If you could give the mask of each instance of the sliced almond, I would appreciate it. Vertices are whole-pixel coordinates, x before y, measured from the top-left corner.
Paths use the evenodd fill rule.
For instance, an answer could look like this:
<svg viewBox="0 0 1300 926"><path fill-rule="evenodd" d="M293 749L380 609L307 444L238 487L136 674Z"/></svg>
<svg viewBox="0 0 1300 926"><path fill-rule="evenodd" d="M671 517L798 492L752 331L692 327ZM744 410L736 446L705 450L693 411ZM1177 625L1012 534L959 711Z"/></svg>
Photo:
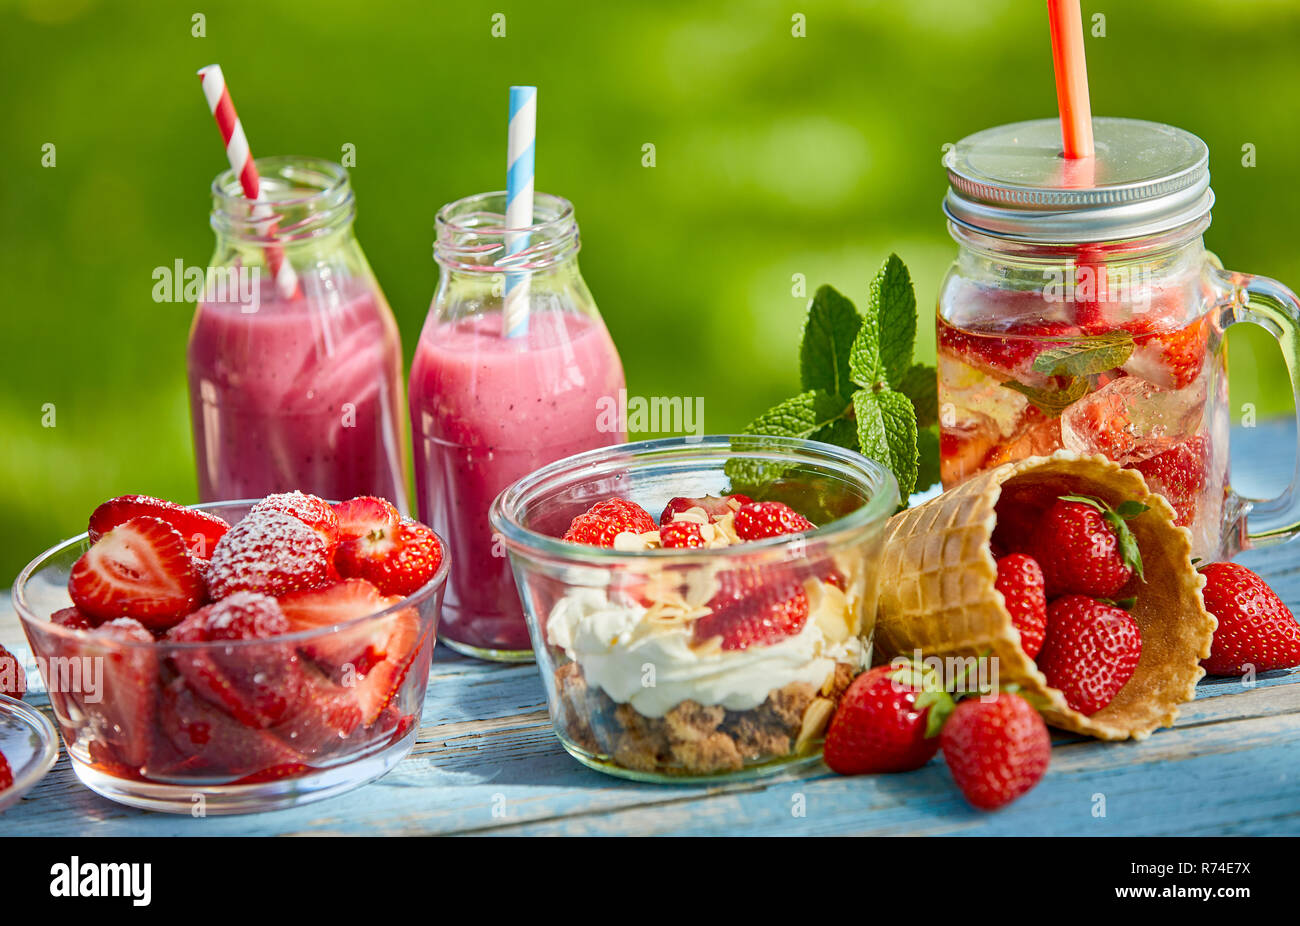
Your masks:
<svg viewBox="0 0 1300 926"><path fill-rule="evenodd" d="M835 708L834 702L825 698L817 697L810 702L803 715L801 729L796 741L795 752L803 752L811 742L824 734Z"/></svg>

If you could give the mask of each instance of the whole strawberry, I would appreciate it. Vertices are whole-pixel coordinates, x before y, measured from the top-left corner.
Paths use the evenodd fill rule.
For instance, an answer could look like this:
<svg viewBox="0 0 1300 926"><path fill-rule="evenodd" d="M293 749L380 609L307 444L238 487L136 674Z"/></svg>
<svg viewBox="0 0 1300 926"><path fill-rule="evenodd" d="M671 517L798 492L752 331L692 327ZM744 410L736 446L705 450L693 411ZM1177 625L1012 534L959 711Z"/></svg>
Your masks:
<svg viewBox="0 0 1300 926"><path fill-rule="evenodd" d="M13 786L14 780L11 768L4 754L0 752L0 793Z"/></svg>
<svg viewBox="0 0 1300 926"><path fill-rule="evenodd" d="M782 502L768 501L745 504L737 511L733 522L736 533L743 540L753 541L771 537L813 530L815 526L805 517Z"/></svg>
<svg viewBox="0 0 1300 926"><path fill-rule="evenodd" d="M1142 577L1142 563L1136 540L1125 522L1145 511L1147 507L1135 502L1124 502L1117 510L1096 499L1082 496L1062 496L1051 505L1040 520L1035 532L1032 553L1043 571L1047 597L1075 594L1104 598L1115 597L1135 573Z"/></svg>
<svg viewBox="0 0 1300 926"><path fill-rule="evenodd" d="M995 587L1003 596L1006 608L1020 635L1022 649L1031 659L1037 656L1043 644L1047 621L1047 609L1043 573L1036 560L1025 554L1010 554L997 560L997 576Z"/></svg>
<svg viewBox="0 0 1300 926"><path fill-rule="evenodd" d="M1215 675L1241 675L1251 667L1257 672L1300 666L1300 627L1291 611L1261 577L1244 566L1227 562L1209 564L1200 570L1207 579L1203 591L1205 606L1220 622L1213 638L1211 656L1201 663L1208 673Z"/></svg>
<svg viewBox="0 0 1300 926"><path fill-rule="evenodd" d="M1140 658L1142 646L1141 632L1135 620L1122 608L1080 595L1067 595L1053 601L1048 609L1046 638L1036 663L1051 686L1061 691L1069 707L1089 717L1109 704L1134 674Z"/></svg>
<svg viewBox="0 0 1300 926"><path fill-rule="evenodd" d="M594 504L585 512L575 517L562 538L566 541L604 547L613 547L615 537L622 532L643 533L656 530L654 519L640 506L625 499L615 497Z"/></svg>
<svg viewBox="0 0 1300 926"><path fill-rule="evenodd" d="M690 521L672 521L661 526L659 530L662 547L670 549L687 549L704 547L706 542L701 529L701 525Z"/></svg>
<svg viewBox="0 0 1300 926"><path fill-rule="evenodd" d="M1010 803L1034 787L1046 772L1050 761L1050 737L1041 715L1026 699L1017 694L1004 692L991 699L975 698L960 701L945 724L939 737L945 760L956 784L968 801L978 809L992 810Z"/></svg>
<svg viewBox="0 0 1300 926"><path fill-rule="evenodd" d="M22 699L26 691L26 681L24 669L18 659L2 646L0 646L0 693L16 699Z"/></svg>
<svg viewBox="0 0 1300 926"><path fill-rule="evenodd" d="M828 729L824 749L824 760L831 769L840 774L884 773L910 771L923 765L933 757L939 748L939 737L926 735L933 705L918 702L927 691L938 691L932 673L925 673L912 663L878 666L858 676L844 694Z"/></svg>

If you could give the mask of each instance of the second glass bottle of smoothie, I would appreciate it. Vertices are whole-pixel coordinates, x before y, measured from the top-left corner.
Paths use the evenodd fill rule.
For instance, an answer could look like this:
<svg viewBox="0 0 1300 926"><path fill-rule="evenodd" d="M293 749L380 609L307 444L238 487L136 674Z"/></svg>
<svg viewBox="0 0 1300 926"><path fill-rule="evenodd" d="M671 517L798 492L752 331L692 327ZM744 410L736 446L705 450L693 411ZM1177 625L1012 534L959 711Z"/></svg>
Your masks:
<svg viewBox="0 0 1300 926"><path fill-rule="evenodd" d="M527 250L506 258L505 193L477 194L446 206L438 213L435 255L440 271L439 284L417 347L410 376L409 399L415 446L417 497L421 519L450 540L451 570L438 633L451 648L482 658L506 661L532 660L529 636L504 548L494 541L487 512L496 495L519 478L548 463L579 452L624 441L625 433L600 428L602 400L615 401L625 384L620 358L578 268L579 234L571 203L550 194L536 193ZM513 279L527 276L530 308L526 333L512 338L503 334L503 311L507 269Z"/></svg>

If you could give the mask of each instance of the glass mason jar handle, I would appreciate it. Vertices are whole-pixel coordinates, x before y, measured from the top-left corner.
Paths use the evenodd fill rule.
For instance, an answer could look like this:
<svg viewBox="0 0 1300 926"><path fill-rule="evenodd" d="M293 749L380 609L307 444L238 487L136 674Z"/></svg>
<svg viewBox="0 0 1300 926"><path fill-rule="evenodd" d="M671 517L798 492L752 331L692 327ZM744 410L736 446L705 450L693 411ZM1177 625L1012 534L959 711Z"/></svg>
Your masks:
<svg viewBox="0 0 1300 926"><path fill-rule="evenodd" d="M1263 328L1273 335L1281 349L1296 401L1297 425L1297 462L1289 485L1273 499L1254 499L1235 497L1241 511L1237 524L1225 524L1225 530L1234 534L1225 538L1227 552L1235 553L1238 548L1264 546L1285 541L1300 533L1300 300L1292 290L1271 278L1233 272L1215 271L1228 303L1224 318L1225 326L1240 322L1250 322Z"/></svg>

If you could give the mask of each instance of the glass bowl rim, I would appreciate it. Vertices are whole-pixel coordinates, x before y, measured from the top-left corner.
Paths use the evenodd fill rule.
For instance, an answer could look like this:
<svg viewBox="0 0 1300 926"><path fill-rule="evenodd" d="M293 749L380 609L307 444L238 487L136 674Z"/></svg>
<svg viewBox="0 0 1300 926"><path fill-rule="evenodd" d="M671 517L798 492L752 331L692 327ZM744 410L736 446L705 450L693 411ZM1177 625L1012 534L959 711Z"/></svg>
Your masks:
<svg viewBox="0 0 1300 926"><path fill-rule="evenodd" d="M21 797L45 776L57 761L60 754L60 737L53 723L38 709L24 701L0 694L0 706L17 715L33 727L41 744L39 754L21 777L16 777L12 785L3 792L4 798Z"/></svg>
<svg viewBox="0 0 1300 926"><path fill-rule="evenodd" d="M783 555L794 537L831 543L844 540L849 534L888 520L900 503L896 479L886 467L859 453L832 444L800 438L739 434L719 434L700 437L681 436L629 442L585 451L545 465L511 484L495 498L488 513L492 529L499 532L508 545L533 554L594 565L655 561L697 563L718 558L756 558L769 551ZM757 442L752 451L755 456L774 451L822 458L817 462L838 463L843 467L856 469L876 489L866 503L845 515L803 534L782 535L725 547L693 549L657 549L625 551L573 543L526 528L507 512L507 507L517 504L529 491L538 491L561 473L616 457L673 450L729 449L736 440Z"/></svg>
<svg viewBox="0 0 1300 926"><path fill-rule="evenodd" d="M89 640L107 647L116 646L131 648L177 650L200 650L217 646L223 649L297 643L311 640L342 630L357 628L368 622L380 620L412 607L419 608L444 584L449 573L451 553L446 540L434 531L443 552L442 563L432 579L414 592L382 610L359 616L337 624L249 640L179 642L163 640L143 641L123 640L113 637L96 637L93 633L53 624L49 615L41 618L25 597L26 586L31 576L57 555L88 539L87 531L47 548L28 563L14 581L11 592L11 601L25 629L30 625L69 641L83 642ZM239 499L197 504L184 507L216 513L223 508L254 505L263 499Z"/></svg>

